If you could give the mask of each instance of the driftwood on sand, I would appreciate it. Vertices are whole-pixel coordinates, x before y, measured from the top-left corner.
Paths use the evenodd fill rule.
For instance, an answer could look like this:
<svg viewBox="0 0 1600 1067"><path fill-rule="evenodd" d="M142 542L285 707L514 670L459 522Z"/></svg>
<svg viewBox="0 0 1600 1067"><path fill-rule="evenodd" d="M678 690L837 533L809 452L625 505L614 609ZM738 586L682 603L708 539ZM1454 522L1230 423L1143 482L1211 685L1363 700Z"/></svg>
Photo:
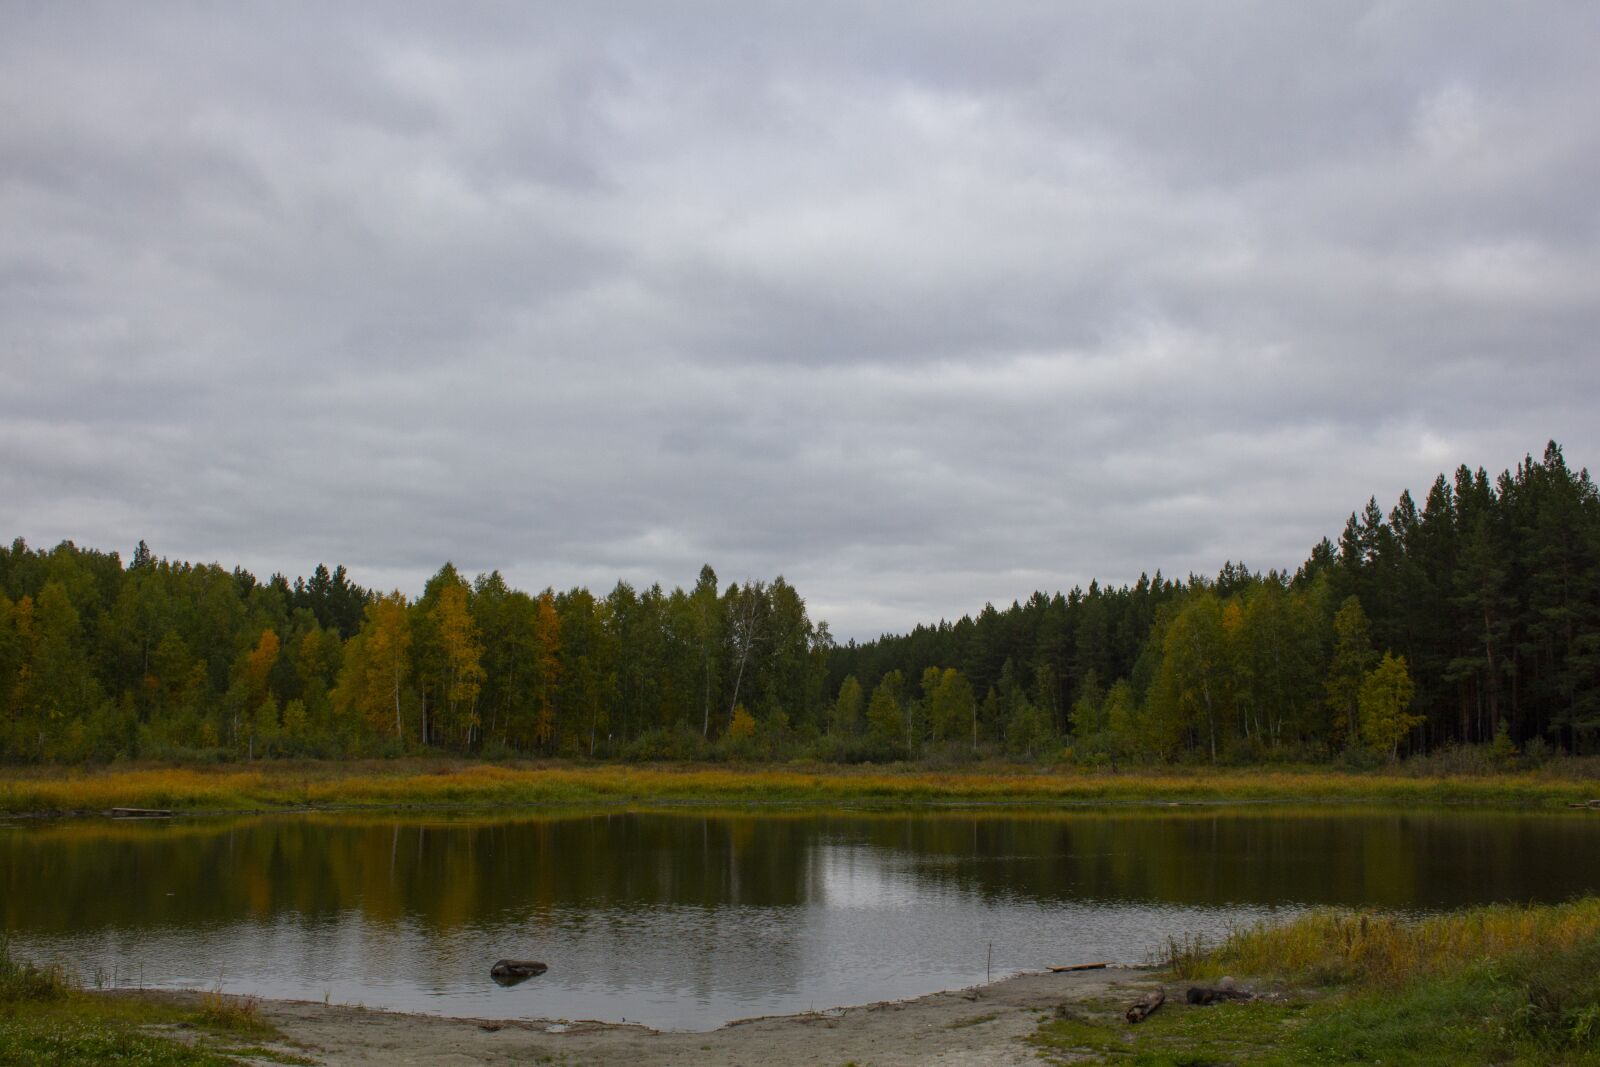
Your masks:
<svg viewBox="0 0 1600 1067"><path fill-rule="evenodd" d="M1107 968L1108 964L1103 962L1095 962L1093 963L1087 963L1067 965L1049 966L1048 969L1051 973L1060 973L1101 969Z"/></svg>
<svg viewBox="0 0 1600 1067"><path fill-rule="evenodd" d="M1125 1017L1128 1023L1135 1024L1143 1021L1163 1005L1165 1001L1165 994L1164 989L1158 987L1144 997L1140 1001L1129 1007L1125 1013Z"/></svg>

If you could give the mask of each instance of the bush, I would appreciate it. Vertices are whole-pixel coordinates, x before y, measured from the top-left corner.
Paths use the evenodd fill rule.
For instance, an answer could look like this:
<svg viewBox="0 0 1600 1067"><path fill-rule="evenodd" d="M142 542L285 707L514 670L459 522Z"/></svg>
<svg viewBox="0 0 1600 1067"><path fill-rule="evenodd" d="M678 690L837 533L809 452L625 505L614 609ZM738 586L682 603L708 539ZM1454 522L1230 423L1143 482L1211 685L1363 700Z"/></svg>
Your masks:
<svg viewBox="0 0 1600 1067"><path fill-rule="evenodd" d="M707 746L703 738L687 724L682 723L670 728L653 728L642 733L622 748L622 758L635 762L656 762L701 760L705 758Z"/></svg>
<svg viewBox="0 0 1600 1067"><path fill-rule="evenodd" d="M967 767L977 761L979 757L971 748L970 742L947 741L927 744L921 753L920 764L925 768L931 770L943 770Z"/></svg>
<svg viewBox="0 0 1600 1067"><path fill-rule="evenodd" d="M843 764L857 764L879 760L882 756L881 747L866 737L853 735L843 736L829 732L813 740L800 751L801 756L815 762Z"/></svg>
<svg viewBox="0 0 1600 1067"><path fill-rule="evenodd" d="M497 738L491 738L481 744L477 756L484 760L492 762L505 762L518 758L519 754L501 739Z"/></svg>
<svg viewBox="0 0 1600 1067"><path fill-rule="evenodd" d="M1490 745L1452 744L1421 756L1413 756L1401 765L1403 772L1416 777L1458 776L1478 777L1492 775L1500 772L1501 768L1495 754Z"/></svg>
<svg viewBox="0 0 1600 1067"><path fill-rule="evenodd" d="M1335 766L1342 770L1359 773L1375 771L1391 763L1388 754L1375 752L1369 748L1359 747L1344 750L1336 757ZM1433 772L1424 772L1424 777Z"/></svg>
<svg viewBox="0 0 1600 1067"><path fill-rule="evenodd" d="M727 733L712 744L709 755L712 760L738 762L768 762L772 757L772 741L766 737L740 731Z"/></svg>
<svg viewBox="0 0 1600 1067"><path fill-rule="evenodd" d="M1532 769L1538 769L1550 762L1560 754L1560 750L1542 736L1535 736L1527 741L1523 746L1522 757L1523 764Z"/></svg>

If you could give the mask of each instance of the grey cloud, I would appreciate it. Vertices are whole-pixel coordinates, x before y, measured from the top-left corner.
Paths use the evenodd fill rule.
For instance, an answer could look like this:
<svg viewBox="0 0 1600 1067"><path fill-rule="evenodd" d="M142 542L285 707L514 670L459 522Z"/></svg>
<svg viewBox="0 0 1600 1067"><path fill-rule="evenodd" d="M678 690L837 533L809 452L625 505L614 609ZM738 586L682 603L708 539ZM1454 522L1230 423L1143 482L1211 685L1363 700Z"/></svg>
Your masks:
<svg viewBox="0 0 1600 1067"><path fill-rule="evenodd" d="M1461 461L1497 470L1556 436L1577 464L1593 460L1600 291L1600 125L1595 122L1600 14L1583 4L1512 13L1495 4L1234 5L836 5L392 5L383 13L290 4L228 8L10 5L0 57L0 516L7 534L123 548L145 536L160 552L301 573L319 560L346 561L360 580L414 590L445 559L526 585L689 583L708 559L725 579L784 573L841 635L861 637L1076 583L1213 570L1226 558L1288 568L1373 492L1383 504Z"/></svg>

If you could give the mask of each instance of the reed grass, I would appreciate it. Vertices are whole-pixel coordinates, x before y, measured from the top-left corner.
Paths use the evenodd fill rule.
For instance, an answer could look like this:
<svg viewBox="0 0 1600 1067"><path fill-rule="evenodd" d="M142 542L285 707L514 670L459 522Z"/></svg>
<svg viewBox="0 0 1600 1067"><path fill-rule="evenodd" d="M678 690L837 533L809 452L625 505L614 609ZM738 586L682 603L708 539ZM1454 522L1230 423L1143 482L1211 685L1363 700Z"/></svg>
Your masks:
<svg viewBox="0 0 1600 1067"><path fill-rule="evenodd" d="M196 1015L196 1023L210 1028L235 1033L258 1034L269 1034L274 1032L273 1028L264 1021L257 1000L251 997L229 996L217 990L203 994Z"/></svg>
<svg viewBox="0 0 1600 1067"><path fill-rule="evenodd" d="M1517 956L1557 957L1600 944L1600 898L1587 897L1564 904L1540 906L1489 905L1426 918L1408 918L1380 912L1317 910L1280 925L1261 924L1237 930L1212 950L1195 942L1172 942L1166 965L1182 979L1214 978L1225 973L1280 976L1292 983L1314 985L1342 984L1394 988L1416 979L1450 974L1483 962Z"/></svg>
<svg viewBox="0 0 1600 1067"><path fill-rule="evenodd" d="M39 967L30 961L20 961L13 958L8 937L0 931L0 1005L14 1005L19 1003L58 1000L67 996L75 987L69 977L59 965Z"/></svg>
<svg viewBox="0 0 1600 1067"><path fill-rule="evenodd" d="M914 769L823 766L799 768L550 764L499 764L414 760L389 764L269 763L246 768L154 767L91 770L35 768L0 771L0 811L18 813L97 811L119 806L195 811L236 811L296 808L432 806L450 807L677 802L855 803L915 806L1006 803L1052 805L1172 802L1276 801L1374 803L1474 803L1555 806L1588 798L1598 787L1584 779L1561 779L1533 772L1431 778L1318 770L1206 770L1123 773L995 767L975 771L939 772Z"/></svg>

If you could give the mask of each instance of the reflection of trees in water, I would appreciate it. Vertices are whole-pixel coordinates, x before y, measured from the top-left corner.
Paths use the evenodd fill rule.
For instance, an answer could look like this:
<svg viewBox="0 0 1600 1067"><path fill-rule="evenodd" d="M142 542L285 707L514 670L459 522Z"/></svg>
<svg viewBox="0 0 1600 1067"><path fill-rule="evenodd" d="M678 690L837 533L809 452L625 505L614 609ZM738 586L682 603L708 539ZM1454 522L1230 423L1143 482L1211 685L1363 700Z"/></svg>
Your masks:
<svg viewBox="0 0 1600 1067"><path fill-rule="evenodd" d="M1043 901L1142 901L1194 905L1253 904L1367 904L1398 908L1450 907L1489 900L1559 899L1600 888L1600 825L1558 814L1346 812L1322 815L1268 811L1154 815L1089 813L1028 818L907 818L894 822L867 824L867 839L912 866L920 880L958 884L990 897L1017 895Z"/></svg>
<svg viewBox="0 0 1600 1067"><path fill-rule="evenodd" d="M639 923L683 908L685 937L704 939L707 956L726 938L777 957L790 950L795 923L775 916L844 893L839 857L858 873L852 893L894 893L910 904L918 892L956 890L990 900L1021 897L1042 902L1129 900L1185 904L1370 903L1396 907L1448 906L1486 899L1553 899L1600 887L1600 823L1582 818L1525 814L1401 813L1312 814L1273 812L816 815L632 814L617 813L505 820L278 817L211 823L201 820L137 827L78 822L0 834L0 919L7 928L41 933L294 919L312 924L357 912L365 922L444 932L472 925L638 945ZM721 926L704 914L731 905L747 906L745 925Z"/></svg>
<svg viewBox="0 0 1600 1067"><path fill-rule="evenodd" d="M53 930L97 925L192 924L248 918L261 920L289 911L316 920L358 908L369 920L394 922L406 919L443 930L476 921L551 922L556 915L613 914L624 924L627 913L669 904L712 908L732 904L791 907L817 895L809 845L815 830L791 819L760 825L756 818L611 815L459 824L443 821L413 823L267 818L215 826L160 825L96 833L91 826L61 827L0 836L0 913L8 927Z"/></svg>

